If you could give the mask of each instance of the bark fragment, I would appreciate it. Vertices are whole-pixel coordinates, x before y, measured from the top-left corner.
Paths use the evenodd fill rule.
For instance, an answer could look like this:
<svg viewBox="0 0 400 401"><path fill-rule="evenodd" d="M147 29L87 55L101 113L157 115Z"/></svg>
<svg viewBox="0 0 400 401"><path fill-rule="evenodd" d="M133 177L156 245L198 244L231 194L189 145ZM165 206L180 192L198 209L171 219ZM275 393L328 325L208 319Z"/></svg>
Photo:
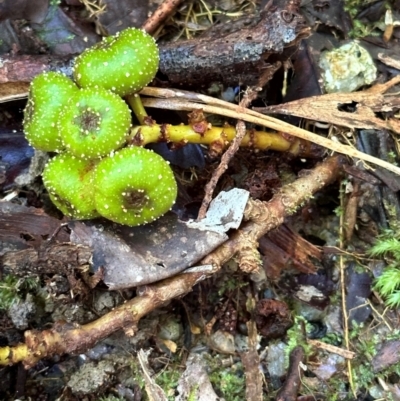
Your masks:
<svg viewBox="0 0 400 401"><path fill-rule="evenodd" d="M167 76L169 81L174 85L189 86L197 86L214 81L222 82L227 85L256 85L259 78L267 69L272 68L275 63L287 60L294 52L301 39L309 35L310 31L305 26L303 18L299 14L288 12L283 9L276 9L262 12L254 19L255 25L214 37L200 38L196 40L173 42L160 48L160 71Z"/></svg>

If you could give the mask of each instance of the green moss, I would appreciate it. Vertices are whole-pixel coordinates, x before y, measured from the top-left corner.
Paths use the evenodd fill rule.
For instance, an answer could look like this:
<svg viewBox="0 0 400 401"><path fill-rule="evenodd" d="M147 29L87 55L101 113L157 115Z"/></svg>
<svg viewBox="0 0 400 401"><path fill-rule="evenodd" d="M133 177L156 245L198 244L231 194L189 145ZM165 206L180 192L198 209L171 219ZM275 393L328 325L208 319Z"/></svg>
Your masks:
<svg viewBox="0 0 400 401"><path fill-rule="evenodd" d="M353 323L353 328L349 333L349 337L355 353L356 357L351 361L353 380L357 393L361 393L377 384L377 379L380 378L386 382L391 375L400 373L400 364L393 365L378 373L373 371L371 363L372 360L379 350L383 341L400 340L400 330L393 330L386 335L378 334L371 330L369 326L359 325ZM337 383L341 381L345 382L339 374L328 381L329 387L336 393Z"/></svg>
<svg viewBox="0 0 400 401"><path fill-rule="evenodd" d="M289 356L292 350L298 346L303 347L306 356L310 355L312 350L311 346L307 342L305 337L305 333L306 327L308 322L301 316L296 316L294 319L294 323L292 327L288 330L286 334L288 339L287 342L287 347L285 351L287 356L287 364L288 362Z"/></svg>
<svg viewBox="0 0 400 401"><path fill-rule="evenodd" d="M163 389L169 401L175 401L175 393L181 373L173 368L169 367L168 369L164 370L159 374L157 375L155 380L158 385Z"/></svg>
<svg viewBox="0 0 400 401"><path fill-rule="evenodd" d="M392 229L384 231L378 238L374 246L368 252L370 256L382 258L386 261L387 265L382 273L375 281L374 288L382 297L388 307L395 308L400 307L400 233L396 227L396 231Z"/></svg>
<svg viewBox="0 0 400 401"><path fill-rule="evenodd" d="M39 284L38 277L34 276L29 277L19 278L13 275L6 275L0 282L0 310L6 310L14 303L24 298L26 293L34 291L38 288Z"/></svg>
<svg viewBox="0 0 400 401"><path fill-rule="evenodd" d="M188 401L196 401L197 399L196 395L199 388L199 385L195 385L191 390L188 397Z"/></svg>
<svg viewBox="0 0 400 401"><path fill-rule="evenodd" d="M213 371L209 377L214 389L218 395L220 395L227 400L234 401L241 401L245 399L245 379L243 374L239 374L235 367L222 367L220 369Z"/></svg>
<svg viewBox="0 0 400 401"><path fill-rule="evenodd" d="M330 344L335 346L339 346L342 344L343 340L342 336L340 334L336 333L328 333L327 335L323 337L320 341L325 342L323 343Z"/></svg>
<svg viewBox="0 0 400 401"><path fill-rule="evenodd" d="M380 20L369 23L363 21L356 18L363 9L368 6L371 2L368 0L345 0L344 5L345 10L350 16L352 20L353 24L353 28L350 33L351 38L362 38L366 36L377 36L382 35L381 31L376 30L376 28L380 28L384 26L384 13Z"/></svg>
<svg viewBox="0 0 400 401"><path fill-rule="evenodd" d="M221 281L219 285L218 292L217 290L218 297L229 294L233 291L237 290L244 287L248 286L248 282L244 281L245 280L243 275L239 273L231 275L226 275Z"/></svg>

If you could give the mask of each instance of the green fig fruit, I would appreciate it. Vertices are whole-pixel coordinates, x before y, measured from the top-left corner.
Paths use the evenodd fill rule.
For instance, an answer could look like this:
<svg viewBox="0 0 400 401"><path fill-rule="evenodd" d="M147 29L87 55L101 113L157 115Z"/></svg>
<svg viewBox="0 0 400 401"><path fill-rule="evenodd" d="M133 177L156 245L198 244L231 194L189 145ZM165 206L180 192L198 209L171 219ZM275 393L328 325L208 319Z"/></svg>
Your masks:
<svg viewBox="0 0 400 401"><path fill-rule="evenodd" d="M80 89L70 100L59 116L58 127L62 135L62 140L67 151L78 157L85 159L93 159L102 157L107 155L111 152L122 147L125 143L128 134L131 121L131 115L128 105L116 94L103 88L92 88Z"/></svg>
<svg viewBox="0 0 400 401"><path fill-rule="evenodd" d="M117 223L133 226L149 223L166 213L174 203L177 193L177 185L172 171L168 163L162 157L150 150L138 147L129 147L118 151L113 155L100 161L96 169L95 184L95 198L96 208L102 216Z"/></svg>
<svg viewBox="0 0 400 401"><path fill-rule="evenodd" d="M35 77L31 84L28 98L28 102L24 112L24 129L26 138L34 148L45 151L52 152L60 152L63 147L60 134L58 130L57 124L61 110L74 93L79 91L78 87L68 78L63 74L55 72L45 72Z"/></svg>
<svg viewBox="0 0 400 401"><path fill-rule="evenodd" d="M93 193L95 172L95 163L82 160L77 158L70 154L66 153L58 155L49 161L46 166L43 173L43 181L52 201L65 215L75 219L87 219L94 218L99 216L95 208L95 202Z"/></svg>
<svg viewBox="0 0 400 401"><path fill-rule="evenodd" d="M113 36L104 38L102 42L86 50L76 58L74 68L74 79L80 87L101 86L114 92L121 96L125 96L137 92L149 83L154 77L158 69L159 59L159 53L158 48L153 37L142 30L134 28L128 28Z"/></svg>

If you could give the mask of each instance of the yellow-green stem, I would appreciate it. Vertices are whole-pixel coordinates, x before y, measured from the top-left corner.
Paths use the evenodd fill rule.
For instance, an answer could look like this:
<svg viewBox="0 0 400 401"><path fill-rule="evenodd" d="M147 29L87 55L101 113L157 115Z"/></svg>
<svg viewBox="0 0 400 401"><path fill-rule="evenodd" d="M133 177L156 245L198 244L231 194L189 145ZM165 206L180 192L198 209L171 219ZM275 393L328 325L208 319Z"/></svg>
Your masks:
<svg viewBox="0 0 400 401"><path fill-rule="evenodd" d="M232 141L236 134L235 128L230 126L220 127L212 127L210 123L205 130L203 129L198 132L190 125L176 125L164 124L160 125L154 123L149 125L136 126L132 128L130 133L129 142L138 146L143 146L149 143L160 142L171 142L179 144L195 143L209 145L213 151L220 151L226 147L230 141ZM304 155L303 142L296 138L287 139L277 133L249 130L241 142L241 146L262 150L270 149L283 152L286 151L298 155Z"/></svg>
<svg viewBox="0 0 400 401"><path fill-rule="evenodd" d="M139 94L135 93L136 94L129 95L125 98L128 104L129 104L137 119L140 124L144 124L145 122L145 118L149 116L148 115L143 105L140 97Z"/></svg>

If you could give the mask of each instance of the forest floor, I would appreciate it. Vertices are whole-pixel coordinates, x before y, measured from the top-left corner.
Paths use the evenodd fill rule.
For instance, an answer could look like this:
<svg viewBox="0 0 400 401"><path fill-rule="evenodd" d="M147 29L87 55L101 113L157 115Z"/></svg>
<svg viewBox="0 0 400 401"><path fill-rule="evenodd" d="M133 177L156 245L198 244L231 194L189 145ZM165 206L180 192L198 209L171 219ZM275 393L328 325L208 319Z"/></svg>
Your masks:
<svg viewBox="0 0 400 401"><path fill-rule="evenodd" d="M193 0L67 0L0 1L0 400L177 400L304 400L400 400L400 262L399 73L400 6L397 2L311 1ZM177 184L177 198L171 210L153 223L130 227L100 218L81 220L64 215L52 202L41 177L45 165L56 153L34 149L26 139L28 86L36 76L50 70L72 76L75 57L102 39L130 27L142 27L157 40L161 57L156 77L140 93L147 117L126 97L134 115L125 146L145 145L169 161ZM92 198L101 188L82 187L77 195ZM68 171L60 171L59 182L68 181Z"/></svg>

